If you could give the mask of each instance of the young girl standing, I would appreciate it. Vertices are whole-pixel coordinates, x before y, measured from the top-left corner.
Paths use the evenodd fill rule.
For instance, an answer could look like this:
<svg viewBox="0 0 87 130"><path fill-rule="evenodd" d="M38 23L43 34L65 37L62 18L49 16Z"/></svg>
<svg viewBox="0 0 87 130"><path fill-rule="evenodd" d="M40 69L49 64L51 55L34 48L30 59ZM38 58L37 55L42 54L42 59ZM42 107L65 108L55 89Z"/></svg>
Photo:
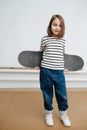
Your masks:
<svg viewBox="0 0 87 130"><path fill-rule="evenodd" d="M65 45L65 41L63 37L65 32L65 28L64 19L59 15L53 15L50 21L47 29L47 33L48 35L43 37L41 40L41 43L40 50L43 51L43 58L41 62L40 75L40 87L43 94L44 105L44 109L46 114L45 120L47 125L49 126L53 126L54 125L52 112L53 110L53 90L55 90L55 95L58 106L58 107L60 114L60 118L64 125L67 126L71 126L71 123L67 114L68 104L67 97L66 86L64 72L64 55Z"/></svg>

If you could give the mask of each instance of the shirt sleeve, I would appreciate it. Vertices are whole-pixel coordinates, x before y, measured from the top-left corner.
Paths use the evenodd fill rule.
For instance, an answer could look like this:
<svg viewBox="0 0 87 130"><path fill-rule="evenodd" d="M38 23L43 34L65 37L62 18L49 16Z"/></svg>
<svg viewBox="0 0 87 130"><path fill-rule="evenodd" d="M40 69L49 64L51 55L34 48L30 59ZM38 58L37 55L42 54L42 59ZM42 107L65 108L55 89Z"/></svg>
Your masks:
<svg viewBox="0 0 87 130"><path fill-rule="evenodd" d="M65 47L66 41L65 39L63 48L63 52L65 55Z"/></svg>
<svg viewBox="0 0 87 130"><path fill-rule="evenodd" d="M44 44L43 39L42 37L40 47L40 51L43 51L45 47L45 42Z"/></svg>

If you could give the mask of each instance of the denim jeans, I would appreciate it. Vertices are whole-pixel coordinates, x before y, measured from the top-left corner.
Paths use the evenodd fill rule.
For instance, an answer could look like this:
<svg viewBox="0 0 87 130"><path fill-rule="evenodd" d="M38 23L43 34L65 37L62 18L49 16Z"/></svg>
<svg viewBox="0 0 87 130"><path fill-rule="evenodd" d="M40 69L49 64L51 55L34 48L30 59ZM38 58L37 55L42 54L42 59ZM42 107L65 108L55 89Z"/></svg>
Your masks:
<svg viewBox="0 0 87 130"><path fill-rule="evenodd" d="M40 87L43 94L44 104L44 109L48 111L52 111L53 109L53 96L55 91L55 95L58 106L59 111L66 111L68 107L67 94L66 90L66 86L64 72L63 70L53 70L45 68L41 68L40 71Z"/></svg>

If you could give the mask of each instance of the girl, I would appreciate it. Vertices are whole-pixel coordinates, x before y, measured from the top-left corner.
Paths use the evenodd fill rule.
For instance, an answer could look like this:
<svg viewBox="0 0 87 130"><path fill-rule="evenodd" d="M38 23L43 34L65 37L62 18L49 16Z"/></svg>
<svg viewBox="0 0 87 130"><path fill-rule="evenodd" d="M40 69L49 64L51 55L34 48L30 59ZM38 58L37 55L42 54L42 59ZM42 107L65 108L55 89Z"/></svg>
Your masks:
<svg viewBox="0 0 87 130"><path fill-rule="evenodd" d="M60 114L60 118L64 125L67 126L71 126L71 123L68 116L67 115L68 104L67 97L66 86L64 74L64 55L65 41L63 37L65 32L65 28L64 19L59 15L53 15L50 21L47 29L47 33L48 35L43 37L41 40L41 43L40 50L43 51L43 58L41 62L40 75L40 87L43 94L44 105L44 109L46 114L45 120L47 125L49 126L53 126L54 125L52 112L53 110L53 88L55 91L55 95L58 106L58 107Z"/></svg>

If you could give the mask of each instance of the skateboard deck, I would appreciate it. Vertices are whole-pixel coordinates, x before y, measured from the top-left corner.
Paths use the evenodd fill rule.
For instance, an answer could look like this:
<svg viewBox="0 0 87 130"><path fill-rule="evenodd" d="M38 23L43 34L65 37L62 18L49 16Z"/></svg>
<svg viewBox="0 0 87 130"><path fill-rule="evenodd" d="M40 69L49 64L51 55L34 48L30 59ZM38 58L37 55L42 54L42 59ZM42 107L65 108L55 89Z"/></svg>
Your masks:
<svg viewBox="0 0 87 130"><path fill-rule="evenodd" d="M19 53L18 58L19 63L23 66L26 67L35 68L36 67L40 67L40 65L42 58L42 52L38 51L21 51L23 52ZM84 65L84 61L83 60L80 56L68 54L64 54L64 63L65 61L64 67L70 71L77 71L82 69Z"/></svg>

